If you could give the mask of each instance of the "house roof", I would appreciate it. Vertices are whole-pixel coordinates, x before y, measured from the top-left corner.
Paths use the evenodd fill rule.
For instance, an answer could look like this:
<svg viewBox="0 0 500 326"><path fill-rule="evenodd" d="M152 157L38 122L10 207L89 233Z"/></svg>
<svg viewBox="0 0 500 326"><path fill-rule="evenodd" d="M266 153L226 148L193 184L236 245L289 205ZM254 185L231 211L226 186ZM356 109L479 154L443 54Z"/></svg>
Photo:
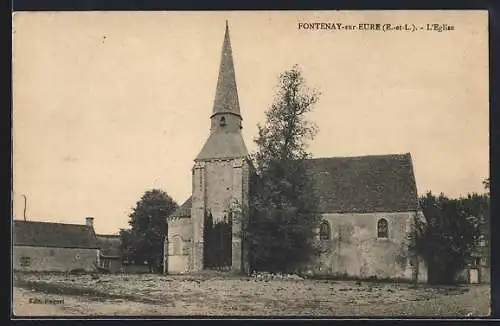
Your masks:
<svg viewBox="0 0 500 326"><path fill-rule="evenodd" d="M338 157L310 159L306 161L306 168L312 177L315 191L319 197L319 208L321 213L346 213L414 211L418 209L418 197L411 156L408 152L407 154L377 155L353 157Z"/></svg>
<svg viewBox="0 0 500 326"><path fill-rule="evenodd" d="M403 154L376 155L352 157L315 158L306 160L306 167L313 180L313 187L319 197L319 212L324 213L353 213L414 211L418 209L418 197L411 156L408 152ZM179 217L189 217L191 213L191 196L184 203L172 216Z"/></svg>
<svg viewBox="0 0 500 326"><path fill-rule="evenodd" d="M95 249L99 248L96 236L93 229L85 225L68 224L47 222L31 221L13 220L13 239L14 245L25 246L55 247L66 248L80 248Z"/></svg>
<svg viewBox="0 0 500 326"><path fill-rule="evenodd" d="M121 252L120 248L121 246L121 239L119 235L97 235L97 242L101 250L101 254L104 256L119 256Z"/></svg>
<svg viewBox="0 0 500 326"><path fill-rule="evenodd" d="M170 215L172 217L189 217L191 216L192 196L190 196L179 208Z"/></svg>

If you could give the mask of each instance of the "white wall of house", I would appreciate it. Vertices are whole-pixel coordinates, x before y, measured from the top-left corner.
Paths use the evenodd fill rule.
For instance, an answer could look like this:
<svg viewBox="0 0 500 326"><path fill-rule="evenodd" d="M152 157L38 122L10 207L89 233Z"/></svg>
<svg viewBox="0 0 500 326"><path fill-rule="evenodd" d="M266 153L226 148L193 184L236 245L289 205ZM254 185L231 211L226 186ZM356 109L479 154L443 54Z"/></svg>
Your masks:
<svg viewBox="0 0 500 326"><path fill-rule="evenodd" d="M73 269L83 269L89 271L94 270L94 266L98 264L99 249L93 249L69 248L47 247L27 246L14 246L13 251L13 269L21 271L69 271Z"/></svg>

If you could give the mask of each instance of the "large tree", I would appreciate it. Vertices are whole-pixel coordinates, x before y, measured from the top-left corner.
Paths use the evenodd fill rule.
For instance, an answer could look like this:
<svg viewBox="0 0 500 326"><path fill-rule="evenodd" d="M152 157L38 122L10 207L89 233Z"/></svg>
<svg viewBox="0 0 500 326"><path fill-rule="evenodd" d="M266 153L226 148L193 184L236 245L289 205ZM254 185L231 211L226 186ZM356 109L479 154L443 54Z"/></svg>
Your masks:
<svg viewBox="0 0 500 326"><path fill-rule="evenodd" d="M457 274L470 262L474 254L480 248L480 244L485 236L485 232L489 230L489 195L472 194L456 199L451 199L442 194L436 196L429 192L424 196L420 197L420 204L424 217L415 219L415 228L410 234L410 249L425 260L428 267L428 278L430 283L446 284L455 282Z"/></svg>
<svg viewBox="0 0 500 326"><path fill-rule="evenodd" d="M164 240L167 233L167 218L178 208L178 204L164 191L157 189L153 189L146 192L136 204L129 216L130 219L128 223L132 227L128 230L122 230L120 233L122 241L122 250L125 259L140 262L147 262L151 269L157 271L161 270L163 263L163 250Z"/></svg>
<svg viewBox="0 0 500 326"><path fill-rule="evenodd" d="M287 272L294 271L304 263L309 262L318 251L313 242L320 219L317 209L317 199L313 191L310 178L306 172L304 162L310 155L307 150L307 145L313 138L317 130L315 125L306 119L306 115L311 111L319 96L318 91L308 88L299 66L294 66L279 76L279 81L274 101L266 113L266 121L264 125L258 125L258 136L254 139L258 150L252 155L256 172L251 182L250 201L248 213L249 218L244 227L246 242L251 270L263 270L275 272Z"/></svg>

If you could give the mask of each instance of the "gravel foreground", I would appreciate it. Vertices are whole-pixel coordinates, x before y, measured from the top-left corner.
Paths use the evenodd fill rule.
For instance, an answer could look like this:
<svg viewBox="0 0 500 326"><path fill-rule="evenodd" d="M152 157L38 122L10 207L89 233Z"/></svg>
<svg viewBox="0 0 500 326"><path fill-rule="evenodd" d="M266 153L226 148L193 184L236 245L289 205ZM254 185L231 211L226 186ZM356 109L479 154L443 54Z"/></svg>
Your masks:
<svg viewBox="0 0 500 326"><path fill-rule="evenodd" d="M409 316L432 317L473 317L490 316L490 285L473 285L449 287L433 287L425 285L347 281L282 279L265 280L249 277L234 277L211 275L190 276L140 275L107 275L15 274L12 309L15 317L28 316L255 316L300 316L307 317L364 316L404 317Z"/></svg>

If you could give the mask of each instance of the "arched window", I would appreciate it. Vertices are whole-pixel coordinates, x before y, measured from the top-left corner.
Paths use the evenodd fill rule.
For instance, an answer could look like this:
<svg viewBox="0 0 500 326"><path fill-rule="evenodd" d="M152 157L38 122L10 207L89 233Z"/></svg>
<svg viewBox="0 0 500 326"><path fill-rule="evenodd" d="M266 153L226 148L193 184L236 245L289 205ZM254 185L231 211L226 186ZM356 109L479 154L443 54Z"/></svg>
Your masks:
<svg viewBox="0 0 500 326"><path fill-rule="evenodd" d="M326 221L322 221L322 222L320 225L320 240L330 240L331 236L331 232L329 223Z"/></svg>
<svg viewBox="0 0 500 326"><path fill-rule="evenodd" d="M379 220L377 224L377 234L378 238L388 238L388 224L387 220L382 218L382 219Z"/></svg>
<svg viewBox="0 0 500 326"><path fill-rule="evenodd" d="M226 125L226 121L224 116L220 118L220 126L225 126Z"/></svg>
<svg viewBox="0 0 500 326"><path fill-rule="evenodd" d="M172 245L173 249L172 248L173 254L174 255L182 255L182 240L179 236L175 236L172 241L173 241Z"/></svg>

